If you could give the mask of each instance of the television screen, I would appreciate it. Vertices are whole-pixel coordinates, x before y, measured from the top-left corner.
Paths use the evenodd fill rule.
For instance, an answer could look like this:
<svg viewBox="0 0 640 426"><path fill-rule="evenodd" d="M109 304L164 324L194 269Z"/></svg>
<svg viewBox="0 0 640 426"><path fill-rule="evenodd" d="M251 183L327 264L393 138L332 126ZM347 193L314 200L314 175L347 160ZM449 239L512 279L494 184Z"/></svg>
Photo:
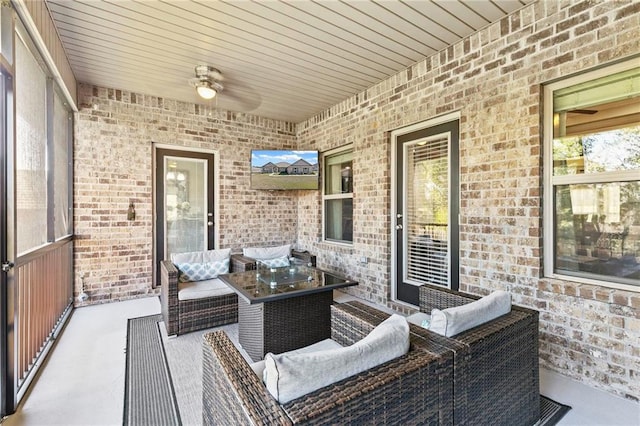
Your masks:
<svg viewBox="0 0 640 426"><path fill-rule="evenodd" d="M278 190L291 190L306 189L317 190L319 185L319 168L318 161L319 155L318 151L282 150L252 150L251 157L251 189Z"/></svg>

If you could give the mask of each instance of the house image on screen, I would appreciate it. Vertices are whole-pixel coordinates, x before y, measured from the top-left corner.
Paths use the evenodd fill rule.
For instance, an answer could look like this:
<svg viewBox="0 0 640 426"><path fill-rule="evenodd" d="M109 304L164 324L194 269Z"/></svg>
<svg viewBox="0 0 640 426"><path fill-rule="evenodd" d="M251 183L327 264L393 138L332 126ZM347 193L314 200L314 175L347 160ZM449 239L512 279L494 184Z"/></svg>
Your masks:
<svg viewBox="0 0 640 426"><path fill-rule="evenodd" d="M265 164L261 167L261 173L272 173L295 175L305 175L316 174L318 171L318 164L311 164L303 159L299 159L292 164L285 162L279 162L276 164L269 162Z"/></svg>

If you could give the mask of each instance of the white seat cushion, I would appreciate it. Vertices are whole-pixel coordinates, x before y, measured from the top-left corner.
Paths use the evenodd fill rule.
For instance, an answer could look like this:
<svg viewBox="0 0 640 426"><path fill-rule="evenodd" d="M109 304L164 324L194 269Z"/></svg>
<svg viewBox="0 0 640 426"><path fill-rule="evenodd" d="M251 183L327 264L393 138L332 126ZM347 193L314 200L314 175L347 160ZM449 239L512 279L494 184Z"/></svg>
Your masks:
<svg viewBox="0 0 640 426"><path fill-rule="evenodd" d="M233 293L231 289L219 279L217 278L201 281L178 283L178 300L182 301L187 300L191 300L212 297Z"/></svg>
<svg viewBox="0 0 640 426"><path fill-rule="evenodd" d="M378 326L364 338L351 346L308 353L285 353L277 355L269 353L265 355L265 367L264 378L267 389L280 403L285 403L311 392L384 363L407 353L409 346L409 327L405 318L399 315L394 314Z"/></svg>
<svg viewBox="0 0 640 426"><path fill-rule="evenodd" d="M329 338L313 344L302 348L290 351L287 353L308 353L315 352L332 349L341 348L344 346ZM261 360L250 364L250 366L259 377L260 379L264 379L263 378L265 367L265 361Z"/></svg>
<svg viewBox="0 0 640 426"><path fill-rule="evenodd" d="M445 336L450 337L506 314L510 312L511 308L511 297L510 293L503 291L496 291L476 301L456 307L448 308L443 310L433 309L431 315L431 323L429 329L432 331Z"/></svg>

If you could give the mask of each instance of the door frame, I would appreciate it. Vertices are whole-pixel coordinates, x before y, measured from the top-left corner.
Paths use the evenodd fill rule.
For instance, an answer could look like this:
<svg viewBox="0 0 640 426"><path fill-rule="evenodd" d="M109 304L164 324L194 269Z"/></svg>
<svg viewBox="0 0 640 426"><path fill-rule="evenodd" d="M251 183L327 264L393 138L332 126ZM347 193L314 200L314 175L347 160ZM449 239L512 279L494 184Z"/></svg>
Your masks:
<svg viewBox="0 0 640 426"><path fill-rule="evenodd" d="M15 106L13 70L0 56L2 72L0 87L0 132L0 203L3 207L0 211L0 262L15 262L15 210L14 175L15 161L14 157L15 147ZM14 323L15 305L13 301L14 287L14 267L7 272L0 272L0 416L3 417L14 412L17 404L14 366L15 362ZM15 32L11 26L11 33Z"/></svg>
<svg viewBox="0 0 640 426"><path fill-rule="evenodd" d="M391 243L391 300L395 303L414 308L415 306L407 302L398 299L397 294L397 275L399 267L397 257L396 218L398 212L396 203L397 197L397 187L398 181L397 174L398 170L397 157L398 139L405 135L456 120L460 121L461 113L457 111L397 129L392 131L390 136L391 148L391 180L390 203L391 207L390 212L390 224L389 235Z"/></svg>
<svg viewBox="0 0 640 426"><path fill-rule="evenodd" d="M163 150L178 151L186 153L197 153L213 155L213 174L214 178L213 187L209 189L213 192L214 214L213 218L215 230L214 231L214 248L219 248L220 239L219 224L219 218L220 178L219 151L166 144L157 143L153 142L152 147L153 154L152 193L153 238L153 257L153 266L152 287L154 288L160 285L160 278L157 273L159 259L157 259L157 239L158 235L157 222L157 189L156 184L157 180L158 157L157 153L159 149Z"/></svg>

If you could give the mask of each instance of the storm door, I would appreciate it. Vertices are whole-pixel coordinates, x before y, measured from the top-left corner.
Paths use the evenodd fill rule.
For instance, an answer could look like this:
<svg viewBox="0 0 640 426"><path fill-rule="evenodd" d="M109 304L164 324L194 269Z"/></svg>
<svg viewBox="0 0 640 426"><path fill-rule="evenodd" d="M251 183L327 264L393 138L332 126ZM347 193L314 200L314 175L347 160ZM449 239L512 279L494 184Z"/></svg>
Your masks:
<svg viewBox="0 0 640 426"><path fill-rule="evenodd" d="M458 222L459 202L458 119L395 136L395 177L393 230L395 294L395 299L418 306L418 287L426 283L454 289L458 289Z"/></svg>
<svg viewBox="0 0 640 426"><path fill-rule="evenodd" d="M155 283L159 284L159 261L169 259L172 253L200 251L214 248L215 242L214 209L214 154L209 153L162 149L156 149L156 156L156 277Z"/></svg>

